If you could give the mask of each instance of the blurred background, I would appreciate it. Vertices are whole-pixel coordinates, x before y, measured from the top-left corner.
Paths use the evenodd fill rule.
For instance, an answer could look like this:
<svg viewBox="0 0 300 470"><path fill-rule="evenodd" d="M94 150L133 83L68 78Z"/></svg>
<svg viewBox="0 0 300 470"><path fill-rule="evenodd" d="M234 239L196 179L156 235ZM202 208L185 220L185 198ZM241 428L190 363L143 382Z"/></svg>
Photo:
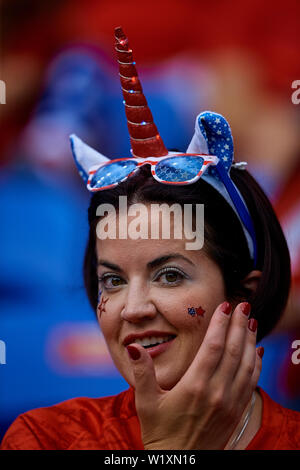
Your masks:
<svg viewBox="0 0 300 470"><path fill-rule="evenodd" d="M292 103L292 83L300 77L300 3L296 0L277 1L191 0L114 1L102 0L9 0L0 2L0 79L6 83L6 104L0 104L0 338L7 349L0 357L0 438L17 415L32 408L49 405L77 396L95 397L118 393L128 387L112 363L83 289L82 264L88 230L87 213L89 197L74 165L69 147L68 136L73 132L102 153L112 158L131 156L113 43L113 27L122 25L129 38L145 93L165 144L170 148L186 149L193 134L195 115L208 108L224 115L230 122L235 140L236 161L246 160L250 171L258 180L271 199L283 225L292 255L293 283L288 308L276 329L263 342L265 353L260 384L273 399L290 408L300 410L300 365L292 363L292 342L300 338L300 144L299 138L300 106Z"/></svg>

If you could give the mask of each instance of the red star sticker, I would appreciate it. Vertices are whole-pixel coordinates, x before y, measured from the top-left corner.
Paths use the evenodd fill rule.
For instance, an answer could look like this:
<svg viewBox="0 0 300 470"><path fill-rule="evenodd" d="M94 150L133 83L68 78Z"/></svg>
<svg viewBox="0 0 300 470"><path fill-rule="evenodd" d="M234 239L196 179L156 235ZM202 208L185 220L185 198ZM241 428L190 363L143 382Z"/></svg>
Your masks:
<svg viewBox="0 0 300 470"><path fill-rule="evenodd" d="M195 308L196 312L196 315L199 316L203 316L203 315L205 311L204 308L203 310L201 306L197 308Z"/></svg>
<svg viewBox="0 0 300 470"><path fill-rule="evenodd" d="M104 300L104 296L101 300L101 301L98 307L99 312L99 316L101 319L102 312L106 312L105 307L105 305L108 300L108 298Z"/></svg>

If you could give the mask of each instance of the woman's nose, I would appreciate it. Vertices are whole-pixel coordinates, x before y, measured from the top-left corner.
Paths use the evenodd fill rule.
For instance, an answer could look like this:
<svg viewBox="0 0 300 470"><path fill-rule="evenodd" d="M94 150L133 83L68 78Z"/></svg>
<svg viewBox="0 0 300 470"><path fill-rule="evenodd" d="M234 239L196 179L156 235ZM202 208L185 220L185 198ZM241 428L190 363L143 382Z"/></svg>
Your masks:
<svg viewBox="0 0 300 470"><path fill-rule="evenodd" d="M126 301L121 313L121 317L125 320L135 323L135 322L139 322L144 319L151 319L155 317L157 313L156 307L150 298L148 292L140 290L130 290L127 295Z"/></svg>

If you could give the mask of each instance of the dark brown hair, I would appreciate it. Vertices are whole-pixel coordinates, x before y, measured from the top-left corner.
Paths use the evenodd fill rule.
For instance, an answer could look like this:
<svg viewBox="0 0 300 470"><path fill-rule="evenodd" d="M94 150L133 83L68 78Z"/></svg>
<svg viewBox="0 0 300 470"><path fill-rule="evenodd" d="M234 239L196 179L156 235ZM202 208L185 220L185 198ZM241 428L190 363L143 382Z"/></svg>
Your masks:
<svg viewBox="0 0 300 470"><path fill-rule="evenodd" d="M257 241L257 262L255 269L261 270L262 274L256 291L252 293L242 286L242 281L254 267L249 252L245 236L240 223L235 213L231 207L219 193L203 180L199 180L194 184L176 187L159 183L153 178L148 166L144 166L133 176L113 189L94 193L91 199L88 215L90 228L89 237L84 260L84 277L86 290L92 307L96 311L97 305L98 284L96 270L96 226L99 219L96 215L98 205L106 203L112 204L117 211L119 204L119 196L127 196L128 206L138 202L145 203L192 204L204 204L205 212L204 250L218 265L223 275L227 298L231 301L248 300L252 305L251 316L256 318L258 322L257 342L259 341L273 329L284 310L289 292L291 275L290 270L290 259L287 244L280 225L271 204L263 191L248 171L231 168L231 177L243 196L251 215L255 229Z"/></svg>

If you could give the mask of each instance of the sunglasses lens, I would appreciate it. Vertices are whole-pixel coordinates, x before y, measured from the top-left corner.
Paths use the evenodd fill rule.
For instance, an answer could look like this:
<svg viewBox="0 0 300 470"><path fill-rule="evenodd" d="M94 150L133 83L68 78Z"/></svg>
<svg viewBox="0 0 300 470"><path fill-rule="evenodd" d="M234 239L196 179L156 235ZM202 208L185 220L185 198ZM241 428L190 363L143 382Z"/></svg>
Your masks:
<svg viewBox="0 0 300 470"><path fill-rule="evenodd" d="M91 180L90 184L91 188L102 188L121 181L127 176L136 168L137 164L136 162L128 160L119 161L113 162L100 168L100 169L96 171Z"/></svg>
<svg viewBox="0 0 300 470"><path fill-rule="evenodd" d="M184 157L172 157L168 159L163 160L157 164L155 168L156 174L161 181L172 182L183 182L188 181L192 179L197 176L202 167L204 159L201 157L182 156Z"/></svg>

